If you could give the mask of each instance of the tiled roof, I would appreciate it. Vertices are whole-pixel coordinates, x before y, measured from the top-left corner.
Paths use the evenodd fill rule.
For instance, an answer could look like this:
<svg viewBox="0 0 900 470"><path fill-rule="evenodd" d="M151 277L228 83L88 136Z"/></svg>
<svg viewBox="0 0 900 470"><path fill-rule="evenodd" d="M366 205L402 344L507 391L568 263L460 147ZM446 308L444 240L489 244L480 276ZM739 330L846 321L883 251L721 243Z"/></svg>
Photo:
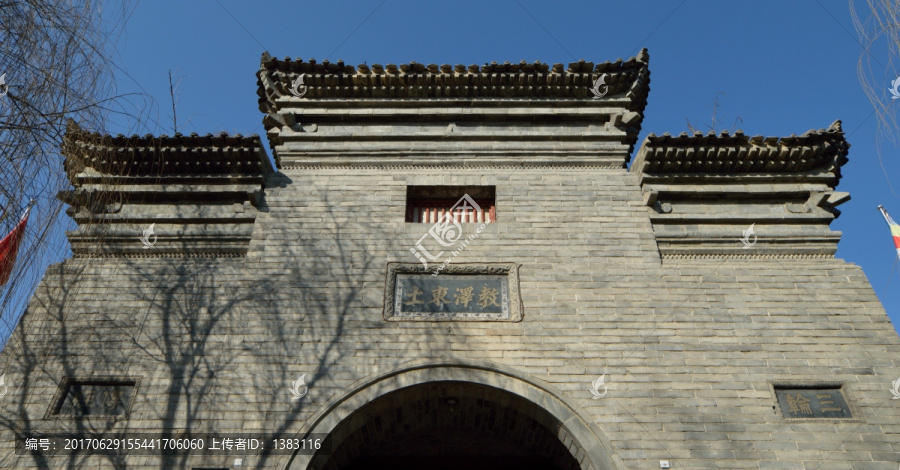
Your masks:
<svg viewBox="0 0 900 470"><path fill-rule="evenodd" d="M840 177L840 166L847 162L849 143L845 140L840 121L836 121L827 129L811 130L799 136L780 137L747 136L739 129L732 135L725 131L718 135L713 134L705 135L699 132L691 136L685 133L673 137L668 132L659 137L651 133L644 141L632 166L632 172L655 174L694 174L801 173L817 170L834 172L836 176Z"/></svg>
<svg viewBox="0 0 900 470"><path fill-rule="evenodd" d="M150 135L112 136L84 130L73 121L69 120L61 151L66 157L64 166L70 179L87 166L102 174L121 176L175 176L220 175L253 176L266 174L273 171L258 135L245 137L240 134L230 135L226 133L199 135L194 132L190 135L156 136Z"/></svg>
<svg viewBox="0 0 900 470"><path fill-rule="evenodd" d="M293 83L301 74L306 74L303 82L307 89L302 99L357 98L517 98L592 99L590 89L594 80L604 73L608 74L606 82L609 86L607 97L623 96L631 99L630 109L642 111L645 107L649 86L648 52L644 48L637 56L624 60L596 64L582 60L568 65L520 62L516 64L494 62L482 65L421 64L414 62L399 65L361 64L355 67L340 61L336 62L295 59L288 57L282 60L263 54L260 69L257 73L261 112L275 112L274 99L294 96L289 92Z"/></svg>

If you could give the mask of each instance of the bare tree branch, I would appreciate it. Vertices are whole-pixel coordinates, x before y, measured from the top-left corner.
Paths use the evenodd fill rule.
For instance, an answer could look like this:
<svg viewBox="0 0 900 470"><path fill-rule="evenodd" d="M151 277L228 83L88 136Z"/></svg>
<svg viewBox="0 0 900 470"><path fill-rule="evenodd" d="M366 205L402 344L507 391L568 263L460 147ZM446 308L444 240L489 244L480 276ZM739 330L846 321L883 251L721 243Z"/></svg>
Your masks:
<svg viewBox="0 0 900 470"><path fill-rule="evenodd" d="M177 120L176 105L175 86L173 83L173 77L171 69L168 71L169 85L170 95L172 107L173 131L174 133L178 133Z"/></svg>
<svg viewBox="0 0 900 470"><path fill-rule="evenodd" d="M720 132L719 127L722 119L719 117L721 108L721 104L719 100L719 95L727 96L725 92L718 91L713 100L713 106L710 108L712 113L711 120L711 124L707 127L707 131L712 134L716 134ZM687 117L686 120L687 126L690 133L695 134L699 132L702 133L698 126L693 125ZM739 123L744 123L741 117L737 116L732 126L731 133L734 133Z"/></svg>
<svg viewBox="0 0 900 470"><path fill-rule="evenodd" d="M861 11L865 12L865 17L860 17L855 1L851 0L849 5L854 27L859 35L862 48L857 66L857 74L863 90L873 107L877 121L876 144L876 151L886 178L893 194L890 178L884 166L881 145L885 140L900 145L900 122L897 117L897 108L900 104L900 99L895 99L891 92L893 80L900 80L900 70L895 66L895 62L900 56L900 3L896 0L866 0Z"/></svg>
<svg viewBox="0 0 900 470"><path fill-rule="evenodd" d="M124 109L117 101L113 79L114 66L109 58L133 2L104 2L97 0L7 0L0 3L0 74L5 74L6 94L0 98L0 238L12 229L31 198L36 200L10 281L0 288L0 347L2 347L49 263L68 257L69 251L63 233L71 221L61 215L64 205L56 197L57 192L70 188L59 151L68 118L74 119L87 127L102 129L114 108L120 112Z"/></svg>

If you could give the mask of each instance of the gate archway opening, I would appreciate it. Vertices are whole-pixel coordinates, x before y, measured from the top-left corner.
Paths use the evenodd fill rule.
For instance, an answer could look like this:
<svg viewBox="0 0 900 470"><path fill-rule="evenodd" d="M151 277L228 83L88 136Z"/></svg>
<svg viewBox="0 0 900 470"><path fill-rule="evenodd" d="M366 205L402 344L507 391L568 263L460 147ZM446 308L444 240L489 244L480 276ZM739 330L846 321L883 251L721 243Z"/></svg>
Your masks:
<svg viewBox="0 0 900 470"><path fill-rule="evenodd" d="M525 470L534 469L577 470L594 468L587 463L585 451L556 418L533 402L502 389L474 383L457 381L438 381L409 386L386 394L362 406L339 423L331 434L332 452L328 455L316 455L309 468L319 470L397 470L419 468L438 470L465 468L471 470Z"/></svg>

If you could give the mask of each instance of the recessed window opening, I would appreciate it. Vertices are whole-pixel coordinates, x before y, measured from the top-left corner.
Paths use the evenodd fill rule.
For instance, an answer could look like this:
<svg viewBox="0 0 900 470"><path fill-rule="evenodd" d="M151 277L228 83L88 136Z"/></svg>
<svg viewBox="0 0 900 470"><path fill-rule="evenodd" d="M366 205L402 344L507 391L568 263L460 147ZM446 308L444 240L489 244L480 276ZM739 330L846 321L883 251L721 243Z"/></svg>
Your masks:
<svg viewBox="0 0 900 470"><path fill-rule="evenodd" d="M437 223L449 215L458 223L491 223L496 222L496 211L495 202L496 186L407 186L406 223Z"/></svg>

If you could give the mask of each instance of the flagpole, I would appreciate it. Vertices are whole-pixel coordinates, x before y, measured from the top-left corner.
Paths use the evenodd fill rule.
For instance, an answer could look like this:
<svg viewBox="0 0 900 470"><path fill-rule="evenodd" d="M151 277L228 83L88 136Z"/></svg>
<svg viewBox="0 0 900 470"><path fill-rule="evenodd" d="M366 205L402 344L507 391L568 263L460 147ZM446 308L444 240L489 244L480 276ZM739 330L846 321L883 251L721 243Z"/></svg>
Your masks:
<svg viewBox="0 0 900 470"><path fill-rule="evenodd" d="M20 222L28 217L32 208L36 203L35 199L30 199L29 203L28 203L24 212L20 218Z"/></svg>
<svg viewBox="0 0 900 470"><path fill-rule="evenodd" d="M891 220L882 205L878 205L877 208L879 210L885 221L888 225L890 229L891 224Z"/></svg>

